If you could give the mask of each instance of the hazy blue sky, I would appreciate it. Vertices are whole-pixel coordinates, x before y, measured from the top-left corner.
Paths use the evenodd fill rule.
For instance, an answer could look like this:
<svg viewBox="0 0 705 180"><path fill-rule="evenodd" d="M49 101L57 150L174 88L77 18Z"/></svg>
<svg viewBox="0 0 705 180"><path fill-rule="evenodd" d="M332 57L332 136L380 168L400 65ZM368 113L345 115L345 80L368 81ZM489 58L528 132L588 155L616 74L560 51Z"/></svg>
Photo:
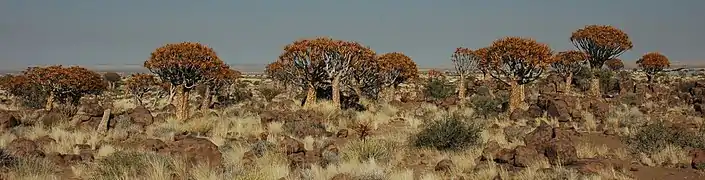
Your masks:
<svg viewBox="0 0 705 180"><path fill-rule="evenodd" d="M241 0L201 0L115 0L111 1L67 0L2 0L0 4L0 69L38 64L79 64L86 65L109 64L142 64L150 52L164 43L187 41L197 41L211 45L227 63L268 63L276 59L284 45L302 37L329 36L338 39L355 40L371 47L379 53L401 51L413 58L421 66L450 66L449 55L458 46L480 48L503 36L517 36L532 37L541 42L549 43L552 48L560 51L574 48L569 40L571 32L588 24L609 24L624 30L631 36L635 48L621 56L624 60L633 62L639 56L649 51L661 51L674 61L705 61L705 13L703 0L680 0L674 1L652 0L553 0L501 0L483 1L461 0L347 0Z"/></svg>

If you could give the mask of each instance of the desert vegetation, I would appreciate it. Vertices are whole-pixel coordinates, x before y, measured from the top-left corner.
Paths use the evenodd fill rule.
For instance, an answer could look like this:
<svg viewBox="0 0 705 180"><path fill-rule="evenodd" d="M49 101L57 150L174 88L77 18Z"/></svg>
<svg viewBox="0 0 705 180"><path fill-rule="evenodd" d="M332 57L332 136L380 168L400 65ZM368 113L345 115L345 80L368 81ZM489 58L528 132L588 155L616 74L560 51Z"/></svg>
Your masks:
<svg viewBox="0 0 705 180"><path fill-rule="evenodd" d="M378 52L360 42L322 37L295 40L282 48L280 56L264 67L265 78L247 77L227 65L209 45L193 42L172 43L157 47L145 58L144 65L151 72L126 75L94 72L79 66L66 67L58 65L31 67L19 74L0 77L0 179L325 179L596 179L703 179L705 166L705 126L705 75L696 73L686 74L669 73L670 62L666 56L656 52L646 54L636 61L640 69L627 70L618 56L633 47L628 35L615 27L603 25L588 25L575 31L570 38L576 49L556 52L549 45L528 37L504 37L488 43L487 47L449 49L448 61L455 65L453 73L431 70L421 73L413 59L402 52Z"/></svg>

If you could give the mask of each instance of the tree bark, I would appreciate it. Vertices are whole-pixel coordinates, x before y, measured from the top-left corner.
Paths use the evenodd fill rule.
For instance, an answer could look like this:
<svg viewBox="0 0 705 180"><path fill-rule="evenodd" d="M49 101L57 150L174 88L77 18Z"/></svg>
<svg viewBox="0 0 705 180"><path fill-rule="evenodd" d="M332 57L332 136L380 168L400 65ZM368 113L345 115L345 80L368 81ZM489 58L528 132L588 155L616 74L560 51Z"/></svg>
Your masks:
<svg viewBox="0 0 705 180"><path fill-rule="evenodd" d="M181 85L176 88L177 101L175 105L176 105L176 115L177 119L182 121L187 119L189 116L188 102L189 96L189 91L182 85Z"/></svg>
<svg viewBox="0 0 705 180"><path fill-rule="evenodd" d="M173 103L175 102L173 101L176 94L176 88L171 87L169 90L168 104L172 104L177 105Z"/></svg>
<svg viewBox="0 0 705 180"><path fill-rule="evenodd" d="M518 108L522 105L525 97L524 92L524 86L519 84L515 81L512 81L510 84L511 91L510 96L509 108L509 112L512 112Z"/></svg>
<svg viewBox="0 0 705 180"><path fill-rule="evenodd" d="M340 108L341 107L340 102L340 76L337 76L333 78L332 85L332 98L334 105L336 108Z"/></svg>
<svg viewBox="0 0 705 180"><path fill-rule="evenodd" d="M599 97L601 93L600 86L600 81L598 77L594 77L591 79L590 86L590 93L588 93L592 96L596 96Z"/></svg>
<svg viewBox="0 0 705 180"><path fill-rule="evenodd" d="M98 127L97 131L102 135L105 135L109 129L109 120L111 112L111 108L106 108L108 109L105 109L101 120Z"/></svg>
<svg viewBox="0 0 705 180"><path fill-rule="evenodd" d="M211 90L211 88L207 86L205 89L205 91L202 98L203 98L203 101L201 105L201 109L202 111L206 111L210 109L210 105L212 101Z"/></svg>
<svg viewBox="0 0 705 180"><path fill-rule="evenodd" d="M466 76L461 74L458 83L458 95L460 100L465 99L466 95L466 90L465 77Z"/></svg>
<svg viewBox="0 0 705 180"><path fill-rule="evenodd" d="M52 92L50 92L45 105L45 109L48 111L51 111L53 109L53 105L55 98L55 94Z"/></svg>
<svg viewBox="0 0 705 180"><path fill-rule="evenodd" d="M564 93L568 94L569 93L571 92L572 80L573 74L571 73L570 72L568 76L565 80L565 84L563 88Z"/></svg>
<svg viewBox="0 0 705 180"><path fill-rule="evenodd" d="M315 86L311 83L309 83L309 88L308 86L307 94L305 102L304 107L310 107L315 104L316 98L316 91Z"/></svg>

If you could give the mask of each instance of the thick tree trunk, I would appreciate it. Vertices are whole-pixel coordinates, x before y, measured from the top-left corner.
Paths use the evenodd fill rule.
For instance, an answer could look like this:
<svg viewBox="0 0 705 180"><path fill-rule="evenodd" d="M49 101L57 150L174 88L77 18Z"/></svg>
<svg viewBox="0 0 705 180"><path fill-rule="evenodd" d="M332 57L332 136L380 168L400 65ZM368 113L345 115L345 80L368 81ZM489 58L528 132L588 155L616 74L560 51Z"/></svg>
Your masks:
<svg viewBox="0 0 705 180"><path fill-rule="evenodd" d="M514 81L513 80L510 84L511 91L510 95L509 108L509 112L512 112L520 107L523 103L525 97L524 92L524 85L521 85Z"/></svg>
<svg viewBox="0 0 705 180"><path fill-rule="evenodd" d="M177 105L173 103L175 102L173 101L176 94L176 88L170 88L169 91L168 104L172 104Z"/></svg>
<svg viewBox="0 0 705 180"><path fill-rule="evenodd" d="M573 75L571 72L565 80L565 83L563 89L564 93L566 93L566 94L571 92L572 80Z"/></svg>
<svg viewBox="0 0 705 180"><path fill-rule="evenodd" d="M653 81L653 75L649 74L645 75L647 76L647 81L648 83L652 83Z"/></svg>
<svg viewBox="0 0 705 180"><path fill-rule="evenodd" d="M460 100L465 99L466 95L466 90L465 77L466 76L461 74L458 83L458 95Z"/></svg>
<svg viewBox="0 0 705 180"><path fill-rule="evenodd" d="M596 96L599 97L601 94L600 81L598 77L594 77L591 79L590 86L590 90L589 94L592 96Z"/></svg>
<svg viewBox="0 0 705 180"><path fill-rule="evenodd" d="M177 100L175 105L176 107L176 115L177 119L182 121L187 119L189 116L188 102L189 96L189 92L183 85L179 85L176 89Z"/></svg>
<svg viewBox="0 0 705 180"><path fill-rule="evenodd" d="M201 105L201 109L202 111L206 111L210 109L210 105L212 101L211 90L211 88L210 87L206 87L205 91L202 98L203 98L203 101Z"/></svg>
<svg viewBox="0 0 705 180"><path fill-rule="evenodd" d="M52 92L50 92L45 105L45 109L48 111L51 111L53 109L53 105L55 98L55 94Z"/></svg>
<svg viewBox="0 0 705 180"><path fill-rule="evenodd" d="M340 108L341 104L340 106L340 78L341 77L337 76L333 78L332 85L332 99L333 103L336 108Z"/></svg>
<svg viewBox="0 0 705 180"><path fill-rule="evenodd" d="M108 109L105 109L101 120L98 127L97 131L102 135L105 135L109 129L109 120L111 112L111 108L106 108Z"/></svg>
<svg viewBox="0 0 705 180"><path fill-rule="evenodd" d="M308 86L307 94L305 102L304 107L310 107L315 104L316 100L316 90L314 85L310 83L309 84L309 88Z"/></svg>

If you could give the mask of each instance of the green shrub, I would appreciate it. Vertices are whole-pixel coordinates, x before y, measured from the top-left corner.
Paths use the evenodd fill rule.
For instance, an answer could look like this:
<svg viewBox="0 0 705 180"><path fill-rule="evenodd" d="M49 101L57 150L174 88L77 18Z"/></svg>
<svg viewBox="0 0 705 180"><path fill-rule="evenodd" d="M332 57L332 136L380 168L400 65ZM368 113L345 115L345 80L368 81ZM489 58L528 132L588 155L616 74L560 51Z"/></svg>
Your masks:
<svg viewBox="0 0 705 180"><path fill-rule="evenodd" d="M705 133L703 130L697 131L690 131L668 127L663 122L656 122L658 123L651 124L641 128L638 132L630 137L627 142L632 149L639 152L650 153L656 152L663 149L669 145L674 145L680 147L700 148L699 149L705 148L705 143L702 138L705 138Z"/></svg>
<svg viewBox="0 0 705 180"><path fill-rule="evenodd" d="M475 123L468 123L461 120L463 117L456 115L447 115L439 121L433 121L428 124L418 133L413 136L411 141L415 147L427 147L434 148L438 150L461 150L472 145L474 145L480 141L481 124Z"/></svg>
<svg viewBox="0 0 705 180"><path fill-rule="evenodd" d="M508 97L502 95L504 94L498 94L498 96L492 97L488 95L482 95L477 94L469 99L470 106L473 107L476 112L475 114L482 115L485 117L483 118L494 117L507 110L503 107L508 103Z"/></svg>
<svg viewBox="0 0 705 180"><path fill-rule="evenodd" d="M426 83L424 91L424 93L426 97L432 100L438 100L447 98L451 96L455 95L455 91L456 87L453 83L448 82L445 78L429 78Z"/></svg>
<svg viewBox="0 0 705 180"><path fill-rule="evenodd" d="M611 92L619 91L619 82L617 78L615 78L615 74L614 71L607 69L600 69L593 72L595 76L599 79L600 83L601 92L604 94L613 93Z"/></svg>

